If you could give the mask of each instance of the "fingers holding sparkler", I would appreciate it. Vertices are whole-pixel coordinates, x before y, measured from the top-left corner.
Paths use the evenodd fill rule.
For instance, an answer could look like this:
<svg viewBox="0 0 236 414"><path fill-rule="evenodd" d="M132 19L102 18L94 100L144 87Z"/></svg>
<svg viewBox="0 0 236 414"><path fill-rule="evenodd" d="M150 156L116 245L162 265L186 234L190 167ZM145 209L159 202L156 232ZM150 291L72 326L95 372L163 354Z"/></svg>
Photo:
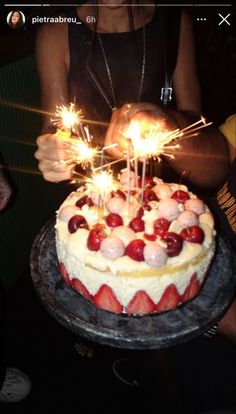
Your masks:
<svg viewBox="0 0 236 414"><path fill-rule="evenodd" d="M93 148L91 144L91 137L89 133L88 128L82 125L82 112L76 109L74 104L70 104L68 108L64 106L57 107L54 119L52 119L52 123L58 128L56 134L45 134L38 137L37 142L38 148L35 153L35 157L39 162L39 168L42 173L44 178L48 181L56 182L73 179L76 165L81 164L83 168L86 168L88 164L92 167L94 158L97 153L97 148Z"/></svg>
<svg viewBox="0 0 236 414"><path fill-rule="evenodd" d="M38 137L37 142L38 148L34 155L37 160L39 161L38 166L45 180L53 182L58 182L71 179L73 169L75 165L72 156L71 144L71 140L64 138L59 140L57 135L49 134L45 134Z"/></svg>
<svg viewBox="0 0 236 414"><path fill-rule="evenodd" d="M47 161L43 161L39 163L39 170L41 171L43 176L46 181L57 183L64 181L71 180L73 176L73 172L74 170L75 164L69 164L60 160L60 161L51 162Z"/></svg>
<svg viewBox="0 0 236 414"><path fill-rule="evenodd" d="M36 152L35 153L35 157L39 160L44 159L44 158L48 160L55 161L62 159L66 159L65 160L70 158L71 144L71 139L66 138L60 139L59 140L57 134L45 134L40 136L39 136L36 141L38 148Z"/></svg>

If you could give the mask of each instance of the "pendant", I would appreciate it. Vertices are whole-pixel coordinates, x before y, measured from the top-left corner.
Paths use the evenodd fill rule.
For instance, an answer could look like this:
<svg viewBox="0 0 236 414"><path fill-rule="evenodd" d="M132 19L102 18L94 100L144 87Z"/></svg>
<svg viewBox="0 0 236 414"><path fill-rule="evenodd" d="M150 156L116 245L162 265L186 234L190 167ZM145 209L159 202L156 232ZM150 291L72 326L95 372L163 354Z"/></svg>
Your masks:
<svg viewBox="0 0 236 414"><path fill-rule="evenodd" d="M161 88L161 96L160 98L164 105L165 103L165 106L168 102L172 100L172 93L173 89L170 87L165 87Z"/></svg>

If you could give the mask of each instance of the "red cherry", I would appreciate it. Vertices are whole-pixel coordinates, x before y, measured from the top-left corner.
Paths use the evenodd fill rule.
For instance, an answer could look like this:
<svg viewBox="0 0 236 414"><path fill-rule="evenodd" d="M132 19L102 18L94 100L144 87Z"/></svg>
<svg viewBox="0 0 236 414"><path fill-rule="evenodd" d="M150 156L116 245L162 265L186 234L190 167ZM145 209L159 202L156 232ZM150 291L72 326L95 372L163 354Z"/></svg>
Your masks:
<svg viewBox="0 0 236 414"><path fill-rule="evenodd" d="M68 225L68 229L70 233L72 233L76 232L78 228L84 228L89 229L88 223L87 222L85 218L81 215L75 215L69 220Z"/></svg>
<svg viewBox="0 0 236 414"><path fill-rule="evenodd" d="M147 204L146 204L144 205L142 206L144 207L140 207L137 213L137 218L142 218L144 214L144 210L152 211L151 210L151 206Z"/></svg>
<svg viewBox="0 0 236 414"><path fill-rule="evenodd" d="M167 243L166 252L169 257L171 257L178 256L182 249L183 243L182 239L177 233L171 232L166 232L162 239L163 240Z"/></svg>
<svg viewBox="0 0 236 414"><path fill-rule="evenodd" d="M145 227L145 225L144 221L140 218L133 218L129 224L129 227L136 232L140 232L144 231Z"/></svg>
<svg viewBox="0 0 236 414"><path fill-rule="evenodd" d="M115 197L120 197L124 199L125 200L126 200L126 196L124 192L118 189L119 190L113 191L111 193L112 198Z"/></svg>
<svg viewBox="0 0 236 414"><path fill-rule="evenodd" d="M106 217L106 222L109 227L115 227L123 225L123 220L121 216L115 213L109 213Z"/></svg>
<svg viewBox="0 0 236 414"><path fill-rule="evenodd" d="M150 241L156 241L157 238L155 234L150 234L144 233L144 238Z"/></svg>
<svg viewBox="0 0 236 414"><path fill-rule="evenodd" d="M144 241L140 239L137 239L133 240L128 244L126 248L125 253L127 255L132 259L138 261L143 261L144 259L143 252L145 245Z"/></svg>
<svg viewBox="0 0 236 414"><path fill-rule="evenodd" d="M159 201L159 200L156 194L153 190L149 189L145 189L143 193L143 203L145 204L151 201Z"/></svg>
<svg viewBox="0 0 236 414"><path fill-rule="evenodd" d="M184 191L180 190L175 191L172 195L171 198L174 199L178 202L183 204L190 198L188 193Z"/></svg>
<svg viewBox="0 0 236 414"><path fill-rule="evenodd" d="M144 188L151 188L156 185L156 184L151 176L145 176L144 181ZM142 180L141 176L138 180L138 185L141 189L142 185Z"/></svg>
<svg viewBox="0 0 236 414"><path fill-rule="evenodd" d="M93 228L89 233L87 241L87 245L88 249L94 251L98 251L100 247L102 241L105 237L105 233L104 233L103 229L98 230L100 229Z"/></svg>
<svg viewBox="0 0 236 414"><path fill-rule="evenodd" d="M82 197L78 200L77 199L76 206L80 208L82 208L86 203L89 207L94 205L91 199L88 195L85 195Z"/></svg>
<svg viewBox="0 0 236 414"><path fill-rule="evenodd" d="M167 219L161 217L161 218L156 219L153 224L154 226L154 232L155 234L160 236L163 237L168 230L170 223Z"/></svg>
<svg viewBox="0 0 236 414"><path fill-rule="evenodd" d="M202 229L199 226L195 225L183 229L180 233L180 235L182 238L182 239L193 243L197 243L201 244L204 240L204 233Z"/></svg>

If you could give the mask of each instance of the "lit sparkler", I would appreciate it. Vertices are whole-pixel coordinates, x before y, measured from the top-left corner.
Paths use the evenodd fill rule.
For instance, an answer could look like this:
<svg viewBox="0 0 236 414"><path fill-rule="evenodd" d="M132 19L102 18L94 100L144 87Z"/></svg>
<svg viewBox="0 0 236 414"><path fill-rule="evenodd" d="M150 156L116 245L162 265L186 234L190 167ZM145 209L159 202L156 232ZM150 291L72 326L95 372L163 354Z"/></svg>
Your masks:
<svg viewBox="0 0 236 414"><path fill-rule="evenodd" d="M70 148L68 151L70 158L65 161L61 160L64 164L68 165L68 168L71 168L71 165L81 164L82 168L87 168L89 164L93 170L93 166L94 158L98 153L98 149L91 146L91 137L89 132L88 127L84 127L82 124L83 115L81 110L76 110L75 104L71 103L68 108L64 105L57 107L54 119L52 119L53 124L57 126L57 136L61 138L71 138L70 142ZM78 138L71 137L72 133L78 136Z"/></svg>
<svg viewBox="0 0 236 414"><path fill-rule="evenodd" d="M92 147L90 144L79 138L80 139L74 139L72 140L71 145L70 152L71 150L73 161L77 164L81 164L82 168L86 168L89 164L93 169L94 157L98 154L98 150L96 147Z"/></svg>
<svg viewBox="0 0 236 414"><path fill-rule="evenodd" d="M69 108L64 105L56 107L55 118L52 119L53 124L57 127L59 131L65 131L71 133L73 128L81 123L81 119L83 118L81 110L77 110L76 111L75 106L72 102L69 107Z"/></svg>
<svg viewBox="0 0 236 414"><path fill-rule="evenodd" d="M92 177L87 179L86 181L92 185L92 191L93 191L97 194L99 194L98 206L101 207L103 206L103 203L107 194L108 194L112 191L114 191L119 187L114 179L114 178L111 170L107 171L103 170L102 171L98 173L94 173Z"/></svg>
<svg viewBox="0 0 236 414"><path fill-rule="evenodd" d="M167 157L174 158L173 151L179 147L178 138L188 138L197 135L199 130L210 125L211 123L206 123L205 119L202 116L200 120L182 129L182 130L178 128L174 130L167 130L164 123L161 121L148 121L144 119L132 120L125 131L120 133L127 139L126 146L127 142L131 142L133 151L135 172L136 181L137 183L137 160L139 159L143 162L142 175L142 183L141 200L143 197L144 187L146 170L146 166L148 158L152 158L160 160L160 156L163 155Z"/></svg>

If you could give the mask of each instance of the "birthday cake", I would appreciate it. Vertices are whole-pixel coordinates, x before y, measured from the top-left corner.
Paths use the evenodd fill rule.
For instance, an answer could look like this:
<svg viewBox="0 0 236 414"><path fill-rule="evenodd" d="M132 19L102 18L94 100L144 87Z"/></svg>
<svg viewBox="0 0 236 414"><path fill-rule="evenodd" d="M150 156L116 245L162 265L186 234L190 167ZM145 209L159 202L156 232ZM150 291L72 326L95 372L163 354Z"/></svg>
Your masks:
<svg viewBox="0 0 236 414"><path fill-rule="evenodd" d="M205 279L213 258L215 249L215 234L213 217L205 203L181 184L167 183L158 178L146 177L141 184L134 180L134 173L130 170L128 178L126 169L115 182L112 191L108 189L103 193L91 182L71 193L57 211L55 228L56 248L61 276L67 284L99 308L112 312L136 315L159 313L176 308L198 295ZM131 186L127 186L128 180L133 182Z"/></svg>

